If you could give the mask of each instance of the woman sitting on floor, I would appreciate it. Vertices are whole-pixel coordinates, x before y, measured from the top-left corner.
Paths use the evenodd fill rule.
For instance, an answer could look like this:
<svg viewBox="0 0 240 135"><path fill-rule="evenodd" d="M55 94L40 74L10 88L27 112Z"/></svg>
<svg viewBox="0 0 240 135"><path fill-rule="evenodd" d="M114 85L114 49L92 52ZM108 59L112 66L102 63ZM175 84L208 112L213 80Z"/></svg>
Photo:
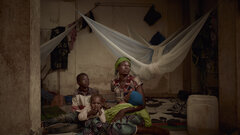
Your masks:
<svg viewBox="0 0 240 135"><path fill-rule="evenodd" d="M133 77L135 76L130 75L131 68L131 64L130 59L129 59L125 57L121 57L116 61L115 66L115 72L117 77L111 81L111 90L115 93L117 101L119 104L113 107L105 112L107 120L107 121L112 123L110 128L108 128L109 135L110 134L118 134L131 135L136 133L138 134L147 133L145 134L167 135L169 134L169 131L164 129L159 128L151 126L151 120L149 115L145 108L145 98L143 90L142 85L143 84L138 77ZM131 97L129 101L125 99L129 99L129 95ZM137 91L137 95L135 92L132 91Z"/></svg>

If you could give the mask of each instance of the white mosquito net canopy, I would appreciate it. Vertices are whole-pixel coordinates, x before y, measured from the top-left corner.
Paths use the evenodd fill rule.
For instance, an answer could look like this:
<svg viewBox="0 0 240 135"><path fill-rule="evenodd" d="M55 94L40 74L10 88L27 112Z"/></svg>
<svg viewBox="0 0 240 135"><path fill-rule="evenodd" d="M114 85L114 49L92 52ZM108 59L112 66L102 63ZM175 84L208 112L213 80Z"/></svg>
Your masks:
<svg viewBox="0 0 240 135"><path fill-rule="evenodd" d="M175 33L164 41L164 42L157 46L151 46L145 41L140 37L132 32L130 32L132 37L135 37L135 39L142 40L141 42L133 39L120 33L101 24L87 17L80 13L79 13L86 21L93 30L97 36L112 53L114 56L119 57L124 56L129 58L131 60L132 68L132 72L136 75L143 79L149 79L155 75L162 75L166 73L171 72L179 66L182 62L188 53L194 40L200 31L209 16L210 12L209 12L203 16L193 23L188 27L179 33Z"/></svg>

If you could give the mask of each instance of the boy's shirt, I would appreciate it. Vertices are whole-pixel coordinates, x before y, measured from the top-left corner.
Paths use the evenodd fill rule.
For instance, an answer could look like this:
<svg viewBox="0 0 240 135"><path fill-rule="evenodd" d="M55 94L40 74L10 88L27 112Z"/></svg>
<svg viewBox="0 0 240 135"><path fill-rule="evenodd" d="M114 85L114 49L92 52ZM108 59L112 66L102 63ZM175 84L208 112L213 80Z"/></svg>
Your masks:
<svg viewBox="0 0 240 135"><path fill-rule="evenodd" d="M81 112L78 114L78 119L81 121L85 121L91 118L95 118L98 117L99 118L101 122L106 122L106 118L105 115L104 110L102 107L101 112L102 112L100 116L100 113L98 113L95 115L94 115L87 117L89 111L90 112L91 111L91 107L92 106L88 105L84 107L85 108L77 112Z"/></svg>
<svg viewBox="0 0 240 135"><path fill-rule="evenodd" d="M86 106L90 105L90 99L91 95L99 93L98 92L98 91L94 89L90 88L89 89L87 93L82 91L82 90L78 88L74 93L72 100L72 107L73 111L77 111L81 110Z"/></svg>

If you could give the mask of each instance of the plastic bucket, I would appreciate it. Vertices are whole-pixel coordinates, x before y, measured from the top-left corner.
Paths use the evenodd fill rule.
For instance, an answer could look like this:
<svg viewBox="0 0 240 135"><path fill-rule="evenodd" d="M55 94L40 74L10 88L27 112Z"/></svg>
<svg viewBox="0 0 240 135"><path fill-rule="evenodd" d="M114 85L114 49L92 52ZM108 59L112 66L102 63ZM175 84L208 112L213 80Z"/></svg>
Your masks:
<svg viewBox="0 0 240 135"><path fill-rule="evenodd" d="M218 120L218 101L216 97L215 96L201 95L190 95L187 102L187 121L188 133L191 135L218 135L219 123Z"/></svg>

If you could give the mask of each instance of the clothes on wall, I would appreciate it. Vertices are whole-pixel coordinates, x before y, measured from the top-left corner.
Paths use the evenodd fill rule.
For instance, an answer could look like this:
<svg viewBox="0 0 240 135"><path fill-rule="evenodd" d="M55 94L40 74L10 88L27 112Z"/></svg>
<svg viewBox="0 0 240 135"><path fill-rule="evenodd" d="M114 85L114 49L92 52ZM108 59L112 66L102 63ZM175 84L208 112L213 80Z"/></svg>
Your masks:
<svg viewBox="0 0 240 135"><path fill-rule="evenodd" d="M76 41L77 33L77 29L75 26L68 35L68 45L70 52L73 48L74 42ZM75 21L72 23L67 26L70 27L74 25L75 23L79 21L78 19L77 21Z"/></svg>
<svg viewBox="0 0 240 135"><path fill-rule="evenodd" d="M192 49L192 58L193 62L196 66L198 69L200 73L200 82L202 91L201 92L205 94L213 95L218 96L218 68L218 56L217 29L217 11L214 11L209 17L207 21L200 32L193 44Z"/></svg>
<svg viewBox="0 0 240 135"><path fill-rule="evenodd" d="M81 29L83 29L87 27L89 28L89 32L91 33L92 31L91 27L89 27L88 23L82 18L81 17L82 21L82 22L81 26L82 24ZM86 16L93 20L95 20L94 16L92 11L89 11L86 15L85 13Z"/></svg>
<svg viewBox="0 0 240 135"><path fill-rule="evenodd" d="M60 43L76 26L79 22L79 20L78 20L76 21L75 21L73 25L70 27L66 27L64 31L65 32L59 33L56 37L56 34L53 38L52 36L52 39L46 42L40 46L41 62L41 64L42 66L46 64L47 62L47 58L51 52L55 49L58 44L60 44Z"/></svg>
<svg viewBox="0 0 240 135"><path fill-rule="evenodd" d="M165 39L165 38L160 32L156 32L153 36L150 41L151 45L158 45L164 41Z"/></svg>
<svg viewBox="0 0 240 135"><path fill-rule="evenodd" d="M85 28L88 26L89 28L89 32L93 31L91 29L81 16L80 18L66 26L66 28L61 28L59 27L55 28L55 34L53 33L54 29L52 31L51 38L52 39L48 41L40 46L41 60L41 65L45 65L48 55L56 48L58 44L62 43L62 41L65 42L68 40L68 52L73 49L73 45L76 40L77 32L80 28L80 30ZM85 15L87 16L94 20L94 17L92 11L90 11ZM54 65L57 67L62 67L63 65L63 69L65 69L67 65L64 65L67 63L65 62L65 64L58 64L58 66ZM67 51L59 51L58 54L63 53L61 54L62 56L64 52L64 56L66 55ZM67 48L66 45L60 45L61 47L59 48ZM58 61L66 61L64 57L63 60L61 60L59 59ZM66 38L67 35L68 37L68 39L64 39ZM54 53L56 53L55 51ZM55 69L54 67L53 69ZM60 30L57 30L58 29Z"/></svg>
<svg viewBox="0 0 240 135"><path fill-rule="evenodd" d="M68 39L66 36L51 53L51 66L52 70L63 69L67 69L68 65L68 53L70 52L69 50L68 43ZM65 27L57 27L53 29L52 28L51 39L55 37L65 31Z"/></svg>
<svg viewBox="0 0 240 135"><path fill-rule="evenodd" d="M155 8L153 4L148 11L144 18L144 21L150 26L152 26L155 22L156 24L156 20L157 21L161 18L161 14L155 10Z"/></svg>

